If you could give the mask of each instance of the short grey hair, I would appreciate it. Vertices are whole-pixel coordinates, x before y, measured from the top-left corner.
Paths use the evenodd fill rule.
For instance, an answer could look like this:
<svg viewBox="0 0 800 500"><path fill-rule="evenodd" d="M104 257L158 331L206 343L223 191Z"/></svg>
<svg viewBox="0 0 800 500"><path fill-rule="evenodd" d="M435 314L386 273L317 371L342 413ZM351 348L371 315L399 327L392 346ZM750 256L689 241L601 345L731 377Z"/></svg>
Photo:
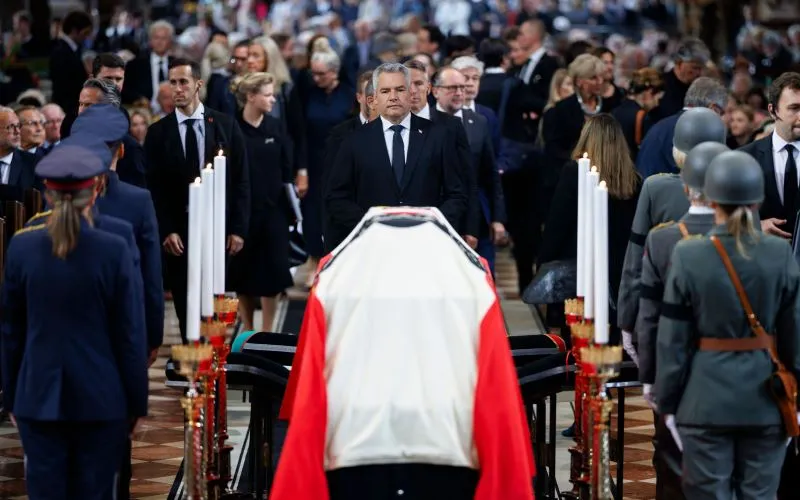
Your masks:
<svg viewBox="0 0 800 500"><path fill-rule="evenodd" d="M479 76L483 75L485 67L484 63L480 61L474 56L460 56L455 59L451 62L450 66L455 69L461 71L461 70L473 68L478 70Z"/></svg>
<svg viewBox="0 0 800 500"><path fill-rule="evenodd" d="M160 20L153 22L150 26L147 34L151 36L154 32L160 29L166 29L168 32L171 39L174 38L175 33L175 29L173 25L165 20Z"/></svg>
<svg viewBox="0 0 800 500"><path fill-rule="evenodd" d="M698 203L707 204L707 200L704 194L701 190L696 188L688 187L688 198L691 203Z"/></svg>
<svg viewBox="0 0 800 500"><path fill-rule="evenodd" d="M676 50L674 59L677 61L686 62L697 62L704 65L711 59L711 54L706 44L700 39L692 37L682 39Z"/></svg>
<svg viewBox="0 0 800 500"><path fill-rule="evenodd" d="M401 73L403 74L406 86L410 88L411 84L411 79L410 70L404 65L400 63L383 63L373 71L372 82L375 91L377 91L379 87L378 83L380 75L384 73Z"/></svg>
<svg viewBox="0 0 800 500"><path fill-rule="evenodd" d="M121 107L121 98L119 90L113 82L106 79L90 78L83 83L83 88L95 88L101 91L101 98L100 103L109 104L117 108Z"/></svg>
<svg viewBox="0 0 800 500"><path fill-rule="evenodd" d="M718 81L709 77L699 77L690 86L685 96L684 103L684 107L704 107L709 108L715 104L719 109L725 109L729 95L728 90Z"/></svg>
<svg viewBox="0 0 800 500"><path fill-rule="evenodd" d="M313 54L311 59L311 63L317 62L324 64L329 71L338 72L341 66L340 58L335 52L329 51L318 51Z"/></svg>

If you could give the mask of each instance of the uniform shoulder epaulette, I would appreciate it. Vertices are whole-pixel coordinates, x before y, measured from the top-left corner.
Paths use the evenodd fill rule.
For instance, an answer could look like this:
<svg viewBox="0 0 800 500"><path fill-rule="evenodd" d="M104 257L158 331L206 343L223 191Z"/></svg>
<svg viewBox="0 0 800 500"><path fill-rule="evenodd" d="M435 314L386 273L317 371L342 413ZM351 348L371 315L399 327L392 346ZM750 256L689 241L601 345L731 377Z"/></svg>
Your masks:
<svg viewBox="0 0 800 500"><path fill-rule="evenodd" d="M28 221L29 223L40 219L46 217L50 215L52 211L50 210L45 210L47 211L40 212L32 216Z"/></svg>
<svg viewBox="0 0 800 500"><path fill-rule="evenodd" d="M46 224L36 224L38 225L34 225L22 228L15 232L14 235L15 236L25 233L30 232L37 230L46 228Z"/></svg>
<svg viewBox="0 0 800 500"><path fill-rule="evenodd" d="M675 221L670 220L670 221L663 222L655 226L652 230L656 230L671 226L675 224Z"/></svg>

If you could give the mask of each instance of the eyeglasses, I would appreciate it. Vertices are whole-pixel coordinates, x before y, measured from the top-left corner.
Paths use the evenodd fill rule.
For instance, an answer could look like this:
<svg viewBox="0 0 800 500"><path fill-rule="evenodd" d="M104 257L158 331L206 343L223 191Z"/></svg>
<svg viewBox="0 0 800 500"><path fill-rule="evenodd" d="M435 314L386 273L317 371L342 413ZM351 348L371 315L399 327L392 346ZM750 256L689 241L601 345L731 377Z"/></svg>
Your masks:
<svg viewBox="0 0 800 500"><path fill-rule="evenodd" d="M245 62L247 61L247 57L233 57L230 59L230 63L233 64L237 63L238 62Z"/></svg>
<svg viewBox="0 0 800 500"><path fill-rule="evenodd" d="M466 86L462 85L448 85L450 86L439 85L438 88L440 88L444 89L449 92L454 93L459 92L457 91L465 92L466 90Z"/></svg>
<svg viewBox="0 0 800 500"><path fill-rule="evenodd" d="M5 127L5 129L7 132L11 132L15 131L19 132L21 128L21 126L18 122L17 124L10 124Z"/></svg>
<svg viewBox="0 0 800 500"><path fill-rule="evenodd" d="M45 121L22 121L21 124L23 126L34 126L38 125L42 127L43 127L48 123Z"/></svg>

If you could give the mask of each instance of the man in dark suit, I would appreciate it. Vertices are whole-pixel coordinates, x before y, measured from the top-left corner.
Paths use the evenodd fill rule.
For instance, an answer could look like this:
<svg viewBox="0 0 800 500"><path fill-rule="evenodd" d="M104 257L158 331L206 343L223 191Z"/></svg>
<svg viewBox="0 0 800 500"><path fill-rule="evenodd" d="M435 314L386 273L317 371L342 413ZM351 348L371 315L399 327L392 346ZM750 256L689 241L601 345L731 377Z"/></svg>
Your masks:
<svg viewBox="0 0 800 500"><path fill-rule="evenodd" d="M467 208L467 196L457 158L452 152L457 146L444 127L439 127L410 113L409 89L411 81L409 69L400 64L388 63L376 69L373 78L380 117L351 134L341 148L331 173L328 193L326 197L326 208L332 222L329 232L332 247L337 246L359 222L368 209L374 206L437 206L453 227L458 227Z"/></svg>
<svg viewBox="0 0 800 500"><path fill-rule="evenodd" d="M468 195L468 202L474 205L473 213L477 213L477 185L473 182L472 169L466 167L471 165L471 152L465 129L461 120L448 113L436 109L436 102L431 93L431 84L428 78L427 71L425 64L416 60L410 60L404 64L410 70L411 84L409 94L412 113L421 118L429 120L438 126L444 127L456 146L457 164L462 167L462 178L464 182L464 188ZM478 242L477 235L472 233L476 229L468 227L467 218L468 208L459 226L454 226L471 248L476 249Z"/></svg>
<svg viewBox="0 0 800 500"><path fill-rule="evenodd" d="M49 74L52 81L53 94L51 100L66 110L73 110L80 91L87 75L81 57L81 46L92 32L93 22L87 13L75 11L70 13L64 18L62 26L62 33L54 43L49 63Z"/></svg>
<svg viewBox="0 0 800 500"><path fill-rule="evenodd" d="M35 176L35 164L33 160L33 155L27 154L20 150L21 130L19 118L12 109L5 107L0 107L0 198L5 199L23 201L25 191L31 188L41 188L41 182Z"/></svg>
<svg viewBox="0 0 800 500"><path fill-rule="evenodd" d="M153 197L166 264L166 285L172 292L182 338L186 340L186 308L188 221L188 187L200 174L201 170L221 149L227 158L226 220L227 248L230 255L238 253L244 245L244 237L247 233L250 208L249 174L243 136L236 121L232 118L203 106L198 96L203 83L197 63L176 57L170 62L169 81L173 90L176 110L149 127L145 142L145 149L148 172L148 187Z"/></svg>
<svg viewBox="0 0 800 500"><path fill-rule="evenodd" d="M138 57L127 64L125 71L127 83L123 91L123 102L128 105L143 97L149 100L154 110L160 111L156 98L158 93L159 84L167 80L168 76L168 69L172 59L168 54L173 42L174 32L174 27L168 22L161 20L153 23L149 29L149 40L150 50L145 51Z"/></svg>
<svg viewBox="0 0 800 500"><path fill-rule="evenodd" d="M762 230L766 233L789 239L793 237L797 213L800 208L800 193L798 193L798 177L797 166L800 162L800 73L792 73L781 74L770 86L768 98L768 109L775 122L775 129L771 135L742 147L741 150L753 156L761 166L764 174L765 188L765 198L759 209Z"/></svg>
<svg viewBox="0 0 800 500"><path fill-rule="evenodd" d="M349 82L354 82L359 71L372 65L376 66L381 63L374 58L372 52L373 46L371 38L372 36L372 29L368 20L360 19L355 22L353 29L355 41L346 48L342 56L342 61L340 74L340 78Z"/></svg>
<svg viewBox="0 0 800 500"><path fill-rule="evenodd" d="M477 236L477 252L487 260L493 273L495 253L494 245L504 235L505 209L500 179L495 163L490 131L485 117L471 110L464 109L466 79L460 71L453 68L447 67L440 70L434 82L433 91L437 101L436 111L446 113L462 121L470 147L469 176L471 189L466 220L467 234Z"/></svg>

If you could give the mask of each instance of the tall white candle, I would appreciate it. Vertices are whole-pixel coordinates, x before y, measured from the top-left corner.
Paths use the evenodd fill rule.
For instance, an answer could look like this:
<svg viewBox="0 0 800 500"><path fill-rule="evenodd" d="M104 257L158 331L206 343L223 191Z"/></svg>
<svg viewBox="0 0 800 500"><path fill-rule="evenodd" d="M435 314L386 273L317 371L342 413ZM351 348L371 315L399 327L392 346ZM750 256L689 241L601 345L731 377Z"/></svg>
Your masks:
<svg viewBox="0 0 800 500"><path fill-rule="evenodd" d="M596 344L607 344L609 340L609 282L608 259L608 193L606 182L602 181L596 189L594 195L594 225L596 229L594 244L594 261L595 315L594 340Z"/></svg>
<svg viewBox="0 0 800 500"><path fill-rule="evenodd" d="M194 341L200 339L201 301L201 284L202 264L201 260L202 246L202 240L203 188L199 177L189 187L189 217L188 240L188 264L187 287L187 311L186 316L187 340Z"/></svg>
<svg viewBox="0 0 800 500"><path fill-rule="evenodd" d="M589 171L590 165L590 161L587 153L584 153L582 158L578 159L578 222L576 272L576 292L577 297L585 297L585 259L584 254L586 247L585 237L586 229L586 200L585 179Z"/></svg>
<svg viewBox="0 0 800 500"><path fill-rule="evenodd" d="M592 215L593 211L593 199L599 180L599 174L595 165L585 177L585 213L586 217L585 232L585 251L583 252L585 277L584 282L584 318L591 319L595 318L594 305L594 256L592 250L597 230L593 222Z"/></svg>
<svg viewBox="0 0 800 500"><path fill-rule="evenodd" d="M214 269L213 284L213 293L219 295L225 294L225 280L226 230L225 221L226 223L226 159L221 149L218 155L214 159L214 172L213 223L213 265Z"/></svg>
<svg viewBox="0 0 800 500"><path fill-rule="evenodd" d="M213 227L214 207L213 203L214 195L214 171L211 167L210 163L201 173L203 192L203 208L201 224L203 228L202 257L202 272L201 285L202 289L201 302L201 313L203 317L211 317L214 315L213 284L214 266L213 253Z"/></svg>

